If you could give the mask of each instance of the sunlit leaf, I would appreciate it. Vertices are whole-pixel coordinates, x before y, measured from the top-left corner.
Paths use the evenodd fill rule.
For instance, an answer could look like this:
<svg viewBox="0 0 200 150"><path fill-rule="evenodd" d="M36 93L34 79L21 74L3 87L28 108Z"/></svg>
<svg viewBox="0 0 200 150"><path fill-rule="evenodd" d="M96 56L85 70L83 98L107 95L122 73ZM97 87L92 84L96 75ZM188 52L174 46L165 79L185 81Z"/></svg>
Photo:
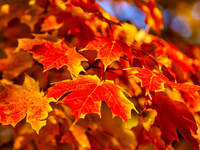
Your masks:
<svg viewBox="0 0 200 150"><path fill-rule="evenodd" d="M48 93L48 97L60 98L63 94L73 91L69 94L60 102L67 104L72 110L72 112L76 117L76 119L82 118L84 116L88 113L100 113L100 107L101 101L106 101L106 102L113 112L114 115L118 115L120 116L127 122L130 116L131 109L135 109L136 110L134 106L125 96L122 92L123 91L120 87L116 85L111 81L108 80L100 82L100 81L97 76L78 76L76 80L69 80L56 83L56 85L50 88Z"/></svg>
<svg viewBox="0 0 200 150"><path fill-rule="evenodd" d="M30 123L33 128L34 129L38 132L42 126L46 125L46 121L42 119L46 119L48 112L52 110L51 106L49 104L50 102L55 101L53 98L47 98L42 91L41 93L38 84L40 84L26 74L25 76L25 80L22 86L13 84L9 85L6 85L5 89L4 91L0 93L0 107L4 114L4 119L1 118L1 121L2 125L6 125L10 124L14 126L26 116L27 116L26 120Z"/></svg>

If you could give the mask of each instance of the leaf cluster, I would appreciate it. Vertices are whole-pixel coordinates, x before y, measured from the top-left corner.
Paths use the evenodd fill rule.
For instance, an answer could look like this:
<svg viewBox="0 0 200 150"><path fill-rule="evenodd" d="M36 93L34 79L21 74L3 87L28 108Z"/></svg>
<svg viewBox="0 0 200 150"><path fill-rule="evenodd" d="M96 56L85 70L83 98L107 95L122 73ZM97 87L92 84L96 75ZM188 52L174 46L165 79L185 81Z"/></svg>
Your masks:
<svg viewBox="0 0 200 150"><path fill-rule="evenodd" d="M134 0L135 4L147 15L145 21L158 36L149 34L142 30L138 30L134 25L119 21L101 8L95 0L18 0L14 1L2 1L0 8L0 69L1 73L0 88L0 130L12 130L14 139L12 149L39 149L98 150L120 150L124 149L131 150L155 149L159 150L174 149L173 140L179 141L178 132L193 149L198 149L200 142L198 125L199 119L200 105L200 78L199 74L200 68L200 63L198 59L190 58L175 46L162 39L159 35L163 25L162 13L156 6L155 0L150 0L144 3L139 0ZM6 147L6 140L0 143L0 147Z"/></svg>

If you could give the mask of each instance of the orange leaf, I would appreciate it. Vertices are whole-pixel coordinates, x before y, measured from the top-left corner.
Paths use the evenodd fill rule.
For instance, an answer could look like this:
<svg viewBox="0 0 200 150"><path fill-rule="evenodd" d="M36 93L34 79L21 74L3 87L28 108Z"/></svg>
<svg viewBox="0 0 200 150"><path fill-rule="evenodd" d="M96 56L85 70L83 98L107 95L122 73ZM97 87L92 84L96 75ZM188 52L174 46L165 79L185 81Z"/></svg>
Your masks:
<svg viewBox="0 0 200 150"><path fill-rule="evenodd" d="M127 99L123 93L122 94L123 89L116 85L111 81L108 80L100 82L99 78L96 76L78 76L76 80L69 80L61 82L57 82L55 86L50 88L48 93L47 96L50 97L59 98L64 94L71 91L73 92L69 94L60 102L62 102L66 104L71 108L72 112L76 117L76 119L82 118L85 114L90 113L96 113L100 114L100 111L101 101L106 101L106 102L111 109L113 111L114 115L118 115L120 116L127 122L128 120L131 116L131 109L135 109L137 111L132 103Z"/></svg>
<svg viewBox="0 0 200 150"><path fill-rule="evenodd" d="M160 74L155 74L151 71L147 69L138 68L136 69L140 71L140 73L133 74L142 80L142 86L143 86L149 91L151 91L160 90L164 88L164 80L165 82L167 81L168 83L169 79L164 76Z"/></svg>
<svg viewBox="0 0 200 150"><path fill-rule="evenodd" d="M153 72L147 69L138 68L136 69L140 71L140 73L133 74L142 80L142 86L143 86L149 91L151 91L160 90L164 88L163 85L165 84L177 90L179 90L183 92L185 92L189 94L195 98L198 98L200 94L196 93L200 90L200 86L190 84L186 83L177 83L169 81L169 79L165 76L159 73Z"/></svg>
<svg viewBox="0 0 200 150"><path fill-rule="evenodd" d="M83 49L81 51L94 49L98 51L98 54L96 59L101 59L104 65L104 70L106 70L106 69L111 63L115 61L119 61L120 57L120 54L123 53L127 55L132 62L133 56L133 55L130 50L129 46L127 45L123 42L119 40L114 40L113 38L105 37L96 37L95 40L92 41L88 43L88 45Z"/></svg>
<svg viewBox="0 0 200 150"><path fill-rule="evenodd" d="M168 84L166 84L177 90L179 90L186 93L190 94L191 96L197 99L199 98L198 90L199 91L200 90L200 86L196 85L189 84L185 83L177 83L171 82Z"/></svg>
<svg viewBox="0 0 200 150"><path fill-rule="evenodd" d="M29 41L28 39L19 39L19 45L17 49L23 48L26 52L28 50L34 53L35 55L44 57L43 59L39 59L39 63L40 61L44 66L44 71L48 70L55 67L59 70L62 66L66 65L68 66L68 70L74 75L78 75L80 71L84 71L83 67L81 65L81 61L87 60L87 59L83 57L83 56L76 52L75 48L70 48L65 45L63 40L56 42L58 43L54 43L44 40L43 39L44 42L43 43L38 45L37 43L41 43L41 41L37 39L33 39ZM35 43L37 44L35 45L27 45L30 41L30 44L32 40L34 44Z"/></svg>
<svg viewBox="0 0 200 150"><path fill-rule="evenodd" d="M41 120L46 118L48 114L48 112L52 110L52 109L49 104L50 102L55 101L54 99L45 97L44 93L39 91L39 83L27 75L25 75L25 80L22 86L13 84L14 85L6 85L5 89L4 91L0 93L0 109L4 114L3 119L1 116L1 121L2 125L6 125L10 124L14 126L20 121L27 115L27 116L26 120L31 124L34 129L38 132L42 126L46 125L46 121L41 121Z"/></svg>

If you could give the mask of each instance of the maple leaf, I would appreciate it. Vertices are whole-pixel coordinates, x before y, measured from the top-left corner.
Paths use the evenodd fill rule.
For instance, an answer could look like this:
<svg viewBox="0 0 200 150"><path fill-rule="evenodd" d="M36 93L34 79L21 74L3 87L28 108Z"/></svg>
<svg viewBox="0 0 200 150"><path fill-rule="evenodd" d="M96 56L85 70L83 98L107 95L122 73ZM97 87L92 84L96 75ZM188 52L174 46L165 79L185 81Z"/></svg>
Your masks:
<svg viewBox="0 0 200 150"><path fill-rule="evenodd" d="M123 42L119 40L114 40L113 38L107 37L96 37L95 40L92 41L88 43L88 45L84 48L79 51L90 50L94 49L98 51L98 54L96 59L101 59L104 65L104 70L114 61L119 61L120 57L120 54L123 53L127 55L131 61L132 63L133 55L130 50L129 46L127 45Z"/></svg>
<svg viewBox="0 0 200 150"><path fill-rule="evenodd" d="M37 132L41 129L40 128L46 124L45 121L41 121L41 120L46 118L48 114L48 112L52 110L51 106L49 104L50 102L55 101L53 98L47 98L44 94L44 93L39 91L39 83L27 75L25 75L25 79L23 84L22 86L13 84L14 85L6 85L5 90L0 93L0 107L4 114L4 119L1 118L1 121L2 125L6 125L10 124L14 126L27 115L26 119Z"/></svg>
<svg viewBox="0 0 200 150"><path fill-rule="evenodd" d="M200 94L196 93L200 90L200 86L195 85L186 83L177 83L169 81L169 79L165 76L159 73L150 71L149 69L139 68L136 69L140 71L140 73L133 74L142 80L142 86L144 86L148 91L152 91L164 89L164 87L163 85L165 84L177 90L179 90L183 92L185 92L189 94L195 98L198 98Z"/></svg>
<svg viewBox="0 0 200 150"><path fill-rule="evenodd" d="M118 115L120 116L127 122L130 117L130 115L131 109L135 109L137 111L134 106L125 96L122 92L123 90L118 86L113 83L113 81L105 80L107 81L100 82L99 78L96 76L77 76L77 80L69 80L56 83L56 85L50 88L47 97L50 97L59 98L64 94L71 91L73 92L69 94L60 102L67 104L71 109L73 114L75 115L76 119L78 119L82 117L87 113L98 113L99 115L101 101L106 101L106 102L111 109L113 111L114 115Z"/></svg>
<svg viewBox="0 0 200 150"><path fill-rule="evenodd" d="M164 89L164 81L162 80L169 81L166 77L162 76L164 77L162 79L160 75L159 77L154 74L154 73L147 69L138 68L136 69L140 71L140 73L133 74L142 80L142 86L144 86L148 91L152 91ZM159 75L158 73L157 75Z"/></svg>
<svg viewBox="0 0 200 150"><path fill-rule="evenodd" d="M197 126L195 122L194 118L192 114L185 104L181 102L171 100L167 95L167 94L163 92L158 92L160 93L156 93L155 97L153 97L152 104L153 105L149 106L157 111L157 115L155 119L154 125L160 127L161 131L161 137L164 141L166 145L171 144L172 140L177 140L178 142L178 136L177 136L175 128L181 133L183 137L185 137L192 145L196 150L198 148L198 144L196 139L191 135L191 129L195 134L197 130Z"/></svg>
<svg viewBox="0 0 200 150"><path fill-rule="evenodd" d="M75 48L71 48L67 47L68 46L64 44L64 40L61 40L56 43L48 42L50 41L42 40L44 41L42 44L38 45L39 44L33 45L34 44L28 45L26 44L31 42L34 41L33 43L39 43L42 41L37 39L35 40L33 39L29 41L30 40L24 39L19 39L19 44L17 48L17 50L21 48L25 50L26 51L28 50L32 52L37 56L43 56L44 58L38 60L44 65L44 71L48 70L55 67L59 70L62 66L66 65L68 66L68 70L74 75L80 74L79 73L80 71L84 71L83 67L81 65L81 61L86 61L87 59L83 57L83 56L76 52Z"/></svg>

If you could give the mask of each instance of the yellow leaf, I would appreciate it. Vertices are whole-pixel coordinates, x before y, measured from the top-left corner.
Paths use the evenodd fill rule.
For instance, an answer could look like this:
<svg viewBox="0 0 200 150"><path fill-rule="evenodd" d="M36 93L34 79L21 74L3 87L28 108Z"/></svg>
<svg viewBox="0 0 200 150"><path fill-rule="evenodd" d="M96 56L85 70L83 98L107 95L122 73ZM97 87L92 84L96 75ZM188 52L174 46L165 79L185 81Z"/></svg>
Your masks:
<svg viewBox="0 0 200 150"><path fill-rule="evenodd" d="M40 84L26 74L25 76L25 80L22 86L13 84L11 85L6 85L6 86L4 91L0 93L0 108L3 113L2 115L1 113L1 121L2 125L6 125L10 124L14 126L21 120L26 116L27 116L26 121L30 123L33 129L34 129L38 132L39 131L41 127L46 125L46 121L42 120L46 118L47 118L48 112L52 110L51 106L49 104L50 102L55 101L53 98L47 98L44 94L43 92L40 92L39 85Z"/></svg>

